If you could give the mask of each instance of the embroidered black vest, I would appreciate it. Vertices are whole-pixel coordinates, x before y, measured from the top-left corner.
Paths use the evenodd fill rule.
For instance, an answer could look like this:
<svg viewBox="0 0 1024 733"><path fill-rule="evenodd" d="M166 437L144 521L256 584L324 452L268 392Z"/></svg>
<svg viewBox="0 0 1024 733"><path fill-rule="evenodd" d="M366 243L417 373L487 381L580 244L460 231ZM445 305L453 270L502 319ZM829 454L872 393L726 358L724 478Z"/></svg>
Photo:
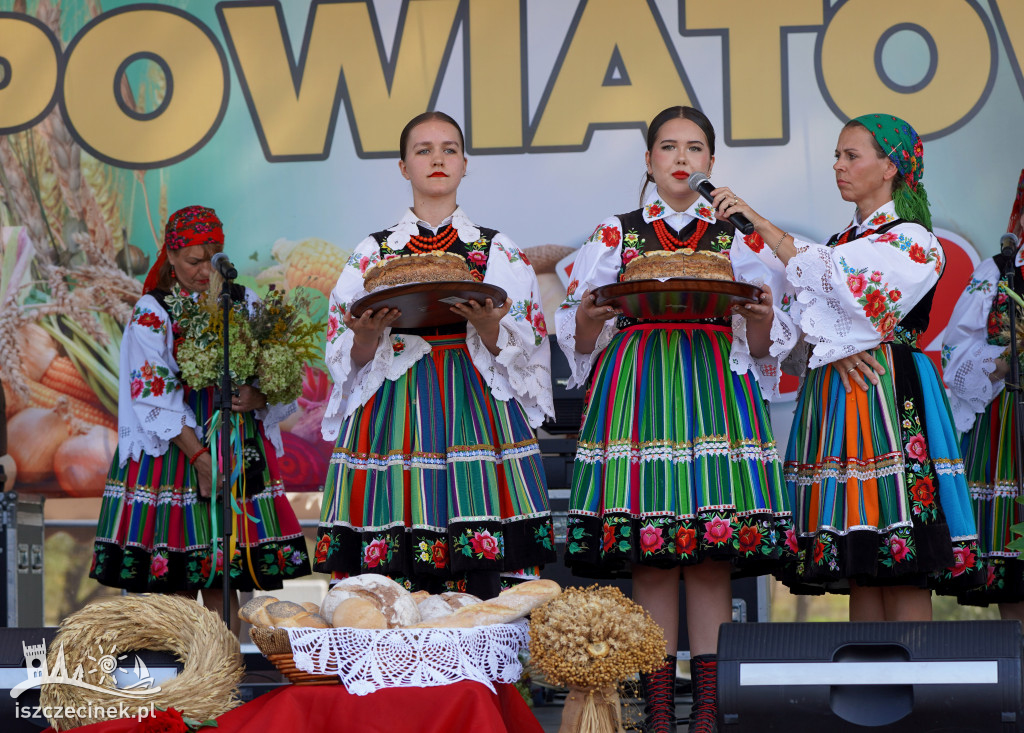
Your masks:
<svg viewBox="0 0 1024 733"><path fill-rule="evenodd" d="M618 215L623 233L622 252L618 279L621 281L627 259L627 253L634 249L641 253L664 250L652 223L645 222L642 208L628 213ZM726 252L731 249L736 228L728 221L719 220L711 224L697 242L694 251ZM695 232L701 221L695 218L676 235L679 240L686 241ZM690 321L712 325L730 326L731 322L730 318L710 318ZM619 329L648 321L620 316L616 322Z"/></svg>
<svg viewBox="0 0 1024 733"><path fill-rule="evenodd" d="M477 282L482 282L485 277L490 245L499 231L477 226L480 233L479 239L472 243L464 243L457 236L453 243L446 251L452 254L457 254L465 259L472 275ZM388 244L388 238L394 234L390 231L386 230L369 235L377 242L382 257L390 255L405 255L414 254L407 244L401 248L395 249ZM419 225L419 236L430 237L434 234L429 230Z"/></svg>
<svg viewBox="0 0 1024 733"><path fill-rule="evenodd" d="M458 255L465 259L471 274L476 281L482 282L485 277L491 243L499 231L492 229L476 226L480 233L477 242L465 243L457 237L446 252ZM426 336L465 333L466 327L464 322L433 327L393 328L392 333ZM394 234L390 229L369 235L377 242L381 256L415 254L407 245L397 249L392 248L388 243L388 237ZM425 237L435 236L430 230L418 225L418 235ZM443 226L438 233L445 231Z"/></svg>

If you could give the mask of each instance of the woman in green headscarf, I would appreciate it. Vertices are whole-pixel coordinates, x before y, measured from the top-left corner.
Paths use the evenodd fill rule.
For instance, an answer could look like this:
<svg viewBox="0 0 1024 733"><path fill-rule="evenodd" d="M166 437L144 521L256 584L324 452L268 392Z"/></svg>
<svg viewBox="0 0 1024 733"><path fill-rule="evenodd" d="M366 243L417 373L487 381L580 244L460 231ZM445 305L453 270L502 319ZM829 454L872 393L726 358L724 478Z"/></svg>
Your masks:
<svg viewBox="0 0 1024 733"><path fill-rule="evenodd" d="M931 219L923 183L923 145L915 130L898 116L874 114L851 119L840 132L833 166L840 195L856 206L852 221L824 245L798 240L766 220L725 187L714 191L715 202L726 202L724 214L743 213L754 223L757 234L746 241L765 262L784 268L792 293L775 293L776 298L792 297L803 353L794 352L789 359L805 369L786 457L785 474L793 505L795 530L788 540L798 559L779 575L795 592L849 592L851 621L930 620L932 588L950 593L982 582L975 525L951 413L937 368L919 349L917 339L926 330L931 303L945 260L941 245L931 231ZM748 330L762 330L765 349L773 344L764 321L747 320Z"/></svg>

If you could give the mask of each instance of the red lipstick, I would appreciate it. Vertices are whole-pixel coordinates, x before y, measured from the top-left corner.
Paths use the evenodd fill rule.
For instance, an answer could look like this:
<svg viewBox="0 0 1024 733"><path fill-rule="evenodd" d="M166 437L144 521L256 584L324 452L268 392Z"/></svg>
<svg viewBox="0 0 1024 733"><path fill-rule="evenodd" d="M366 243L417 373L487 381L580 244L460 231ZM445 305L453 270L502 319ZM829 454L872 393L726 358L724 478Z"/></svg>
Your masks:
<svg viewBox="0 0 1024 733"><path fill-rule="evenodd" d="M439 171L436 171L432 173L428 177L432 178L439 177L445 177L445 178L449 177L448 175L443 172Z"/></svg>
<svg viewBox="0 0 1024 733"><path fill-rule="evenodd" d="M689 178L689 174L685 171L676 171L672 173L672 176L678 180L685 180Z"/></svg>

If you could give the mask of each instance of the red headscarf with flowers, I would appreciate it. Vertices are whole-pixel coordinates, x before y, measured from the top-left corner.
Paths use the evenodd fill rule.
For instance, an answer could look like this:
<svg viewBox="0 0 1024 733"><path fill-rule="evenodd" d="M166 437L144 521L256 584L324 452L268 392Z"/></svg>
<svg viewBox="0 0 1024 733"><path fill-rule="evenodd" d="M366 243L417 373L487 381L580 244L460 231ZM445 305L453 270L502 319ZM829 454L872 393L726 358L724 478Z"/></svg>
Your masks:
<svg viewBox="0 0 1024 733"><path fill-rule="evenodd" d="M169 219L166 225L163 246L153 266L148 273L143 286L143 293L147 293L155 289L158 282L161 269L167 261L167 251L180 249L186 247L209 244L224 244L223 224L212 208L193 205L177 210Z"/></svg>

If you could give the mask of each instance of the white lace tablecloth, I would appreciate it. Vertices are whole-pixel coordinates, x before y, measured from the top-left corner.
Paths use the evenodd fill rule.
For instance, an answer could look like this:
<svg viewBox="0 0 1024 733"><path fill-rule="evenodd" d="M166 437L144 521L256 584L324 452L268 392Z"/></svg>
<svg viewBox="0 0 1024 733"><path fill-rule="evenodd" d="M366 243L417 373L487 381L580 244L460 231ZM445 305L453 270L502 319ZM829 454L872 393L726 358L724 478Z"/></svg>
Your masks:
<svg viewBox="0 0 1024 733"><path fill-rule="evenodd" d="M525 619L512 624L499 624L467 628L433 628L373 630L348 628L313 629L309 628L287 628L295 666L307 673L338 676L350 694L363 695L388 687L427 687L447 685L464 680L479 681L495 693L493 682L513 683L521 679L522 669L519 652L528 642L528 623Z"/></svg>

